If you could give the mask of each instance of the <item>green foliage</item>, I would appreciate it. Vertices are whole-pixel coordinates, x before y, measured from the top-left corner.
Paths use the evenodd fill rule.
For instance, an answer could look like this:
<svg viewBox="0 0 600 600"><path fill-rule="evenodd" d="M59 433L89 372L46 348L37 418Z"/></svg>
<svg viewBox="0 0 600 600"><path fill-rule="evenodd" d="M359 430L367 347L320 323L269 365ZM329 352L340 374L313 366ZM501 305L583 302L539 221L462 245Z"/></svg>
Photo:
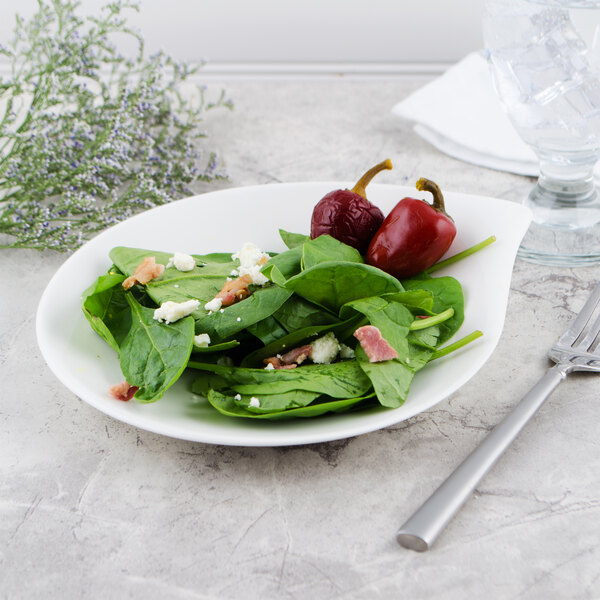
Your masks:
<svg viewBox="0 0 600 600"><path fill-rule="evenodd" d="M106 4L94 16L82 17L78 15L79 3L68 0L39 0L37 13L28 21L17 16L14 41L0 48L0 54L9 64L9 75L0 80L0 247L72 250L96 232L135 213L190 194L193 183L223 178L215 153L201 149L200 139L206 136L200 127L206 110L218 106L232 107L223 94L214 102L207 101L204 89L189 82L200 67L178 63L162 52L146 57L142 37L128 25L123 10L138 9L133 3L116 1ZM121 55L113 41L129 39L138 48L131 57Z"/></svg>
<svg viewBox="0 0 600 600"><path fill-rule="evenodd" d="M402 282L376 268L365 264L355 250L327 236L311 240L306 236L281 232L290 249L271 257L262 270L272 280L263 287L251 286L251 294L244 300L210 313L202 305L214 297L238 264L226 253L195 256L196 268L185 273L169 266L160 278L125 292L120 284L146 256L154 256L157 262L166 265L171 254L118 246L109 253L114 266L84 292L82 307L93 329L119 352L122 371L129 383L140 388L134 397L141 402L158 400L187 367L197 373L192 391L203 396L223 415L259 419L307 417L377 405L394 408L406 401L414 375L430 361L474 339L467 337L450 347L440 348L441 343L453 336L463 322L464 302L461 285L451 277L431 278L428 274ZM264 359L273 359L329 333L354 349L354 357L339 358L330 364L317 364L310 359L290 369L265 369ZM397 353L399 358L372 363L353 335L358 326L373 324ZM201 300L201 306L189 316L168 325L153 319L153 309L169 299L180 303L191 298ZM202 348L193 346L194 334L209 334L211 344Z"/></svg>

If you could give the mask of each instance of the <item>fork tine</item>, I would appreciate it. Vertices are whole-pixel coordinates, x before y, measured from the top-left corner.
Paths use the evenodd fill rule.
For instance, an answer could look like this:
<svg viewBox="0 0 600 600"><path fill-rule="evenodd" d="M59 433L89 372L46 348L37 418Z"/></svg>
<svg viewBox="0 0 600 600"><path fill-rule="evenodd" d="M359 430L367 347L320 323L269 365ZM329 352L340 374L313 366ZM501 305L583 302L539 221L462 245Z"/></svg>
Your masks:
<svg viewBox="0 0 600 600"><path fill-rule="evenodd" d="M600 300L600 284L595 288L576 318L568 329L559 340L559 344L564 345L571 346L581 334L586 326ZM597 320L594 325L600 328L600 324ZM598 331L596 333L589 343L591 343L597 335Z"/></svg>
<svg viewBox="0 0 600 600"><path fill-rule="evenodd" d="M591 348L595 341L600 331L600 314L596 319L593 324L589 329L584 339L578 344L577 343L576 349L586 351L591 351Z"/></svg>

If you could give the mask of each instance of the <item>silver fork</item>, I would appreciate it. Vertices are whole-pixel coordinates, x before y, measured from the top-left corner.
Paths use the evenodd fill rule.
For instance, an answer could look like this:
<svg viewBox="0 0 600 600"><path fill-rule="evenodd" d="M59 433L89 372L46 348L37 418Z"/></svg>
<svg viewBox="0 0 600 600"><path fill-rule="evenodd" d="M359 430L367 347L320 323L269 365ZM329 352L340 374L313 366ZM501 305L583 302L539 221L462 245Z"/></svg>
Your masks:
<svg viewBox="0 0 600 600"><path fill-rule="evenodd" d="M600 352L596 348L600 341L600 316L591 321L600 301L600 284L593 292L569 328L549 352L549 358L555 363L524 397L508 416L495 427L478 446L437 489L429 498L397 531L397 541L404 547L421 552L428 550L448 523L469 497L477 485L557 386L573 371L600 372Z"/></svg>

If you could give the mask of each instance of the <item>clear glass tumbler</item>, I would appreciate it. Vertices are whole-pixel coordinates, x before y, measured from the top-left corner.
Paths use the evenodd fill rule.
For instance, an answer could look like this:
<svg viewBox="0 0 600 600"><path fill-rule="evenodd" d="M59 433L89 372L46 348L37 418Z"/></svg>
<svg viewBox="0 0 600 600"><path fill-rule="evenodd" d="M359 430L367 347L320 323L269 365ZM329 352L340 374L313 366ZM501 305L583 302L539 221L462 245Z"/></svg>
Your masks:
<svg viewBox="0 0 600 600"><path fill-rule="evenodd" d="M484 40L497 91L517 132L534 150L539 158L540 174L537 183L524 202L533 211L533 222L522 243L519 254L523 259L549 265L572 266L600 264L600 198L594 171L600 155L600 0L486 0L483 23Z"/></svg>

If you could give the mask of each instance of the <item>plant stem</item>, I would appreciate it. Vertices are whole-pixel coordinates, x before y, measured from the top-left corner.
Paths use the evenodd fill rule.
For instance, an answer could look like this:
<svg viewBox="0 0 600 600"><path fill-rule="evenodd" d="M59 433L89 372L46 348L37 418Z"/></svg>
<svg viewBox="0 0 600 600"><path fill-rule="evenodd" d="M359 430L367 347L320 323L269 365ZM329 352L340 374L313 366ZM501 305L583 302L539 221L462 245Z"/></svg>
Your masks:
<svg viewBox="0 0 600 600"><path fill-rule="evenodd" d="M423 272L429 274L442 268L459 261L475 253L496 241L496 236L490 236L481 242L433 265Z"/></svg>
<svg viewBox="0 0 600 600"><path fill-rule="evenodd" d="M454 314L454 308L449 308L435 315L429 316L425 318L421 318L417 319L410 324L409 329L410 331L414 331L424 329L431 326L436 325L445 321L451 318Z"/></svg>
<svg viewBox="0 0 600 600"><path fill-rule="evenodd" d="M445 356L459 349L475 340L483 335L482 331L477 330L455 342L435 351L432 355L430 361L434 360L441 357Z"/></svg>

